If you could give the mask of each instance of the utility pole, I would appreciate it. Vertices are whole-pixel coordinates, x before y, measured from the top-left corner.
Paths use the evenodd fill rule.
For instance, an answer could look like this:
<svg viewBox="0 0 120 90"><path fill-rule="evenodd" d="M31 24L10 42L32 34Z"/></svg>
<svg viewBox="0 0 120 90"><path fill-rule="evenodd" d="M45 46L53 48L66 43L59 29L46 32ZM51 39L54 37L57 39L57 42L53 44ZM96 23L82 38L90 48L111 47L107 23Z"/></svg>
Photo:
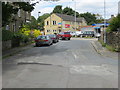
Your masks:
<svg viewBox="0 0 120 90"><path fill-rule="evenodd" d="M106 43L106 1L104 0L104 43Z"/></svg>
<svg viewBox="0 0 120 90"><path fill-rule="evenodd" d="M74 12L75 20L75 25L74 23L75 27L75 32L76 30L76 1L75 0L71 0L74 1L75 5L75 14ZM76 35L75 34L75 36L76 36Z"/></svg>

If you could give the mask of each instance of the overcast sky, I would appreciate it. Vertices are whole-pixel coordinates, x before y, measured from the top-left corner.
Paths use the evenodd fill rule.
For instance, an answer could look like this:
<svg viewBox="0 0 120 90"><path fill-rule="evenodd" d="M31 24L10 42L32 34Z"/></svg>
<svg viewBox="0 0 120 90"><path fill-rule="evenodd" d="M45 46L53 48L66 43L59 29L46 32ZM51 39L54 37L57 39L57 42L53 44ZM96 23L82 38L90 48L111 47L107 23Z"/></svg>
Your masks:
<svg viewBox="0 0 120 90"><path fill-rule="evenodd" d="M75 0L61 0L56 2L39 0L39 3L36 4L34 11L32 11L32 16L35 16L36 19L38 16L38 12L40 11L41 13L39 14L40 16L44 14L44 13L48 13L52 12L52 11L56 5L62 5L64 9L66 6L70 7L75 10L75 2L74 2ZM104 14L104 0L76 0L76 12L77 11L80 13L90 12L93 13L97 14L97 13L103 16ZM106 0L106 15L107 17L105 18L110 18L112 14L113 15L117 15L118 11L118 3L120 0ZM38 0L34 1L36 0L32 1L32 3L37 1Z"/></svg>

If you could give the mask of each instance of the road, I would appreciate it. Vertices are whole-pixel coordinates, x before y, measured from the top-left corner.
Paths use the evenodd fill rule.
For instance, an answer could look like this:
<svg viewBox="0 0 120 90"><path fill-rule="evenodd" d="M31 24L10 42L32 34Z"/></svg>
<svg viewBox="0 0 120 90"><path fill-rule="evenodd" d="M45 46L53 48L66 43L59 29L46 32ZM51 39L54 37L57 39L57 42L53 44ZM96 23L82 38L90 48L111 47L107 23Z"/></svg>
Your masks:
<svg viewBox="0 0 120 90"><path fill-rule="evenodd" d="M96 39L73 39L69 41L61 41L51 46L36 47L20 52L13 56L3 59L3 88L54 88L118 88L118 60L117 60L99 55L94 49L91 43L91 42Z"/></svg>

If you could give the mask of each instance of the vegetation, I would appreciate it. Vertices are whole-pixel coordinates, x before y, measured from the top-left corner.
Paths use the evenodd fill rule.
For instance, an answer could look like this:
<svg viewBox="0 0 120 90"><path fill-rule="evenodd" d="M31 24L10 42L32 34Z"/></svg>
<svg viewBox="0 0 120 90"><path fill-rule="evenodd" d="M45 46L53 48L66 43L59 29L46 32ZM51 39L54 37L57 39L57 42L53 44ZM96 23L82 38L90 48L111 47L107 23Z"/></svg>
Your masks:
<svg viewBox="0 0 120 90"><path fill-rule="evenodd" d="M107 32L119 31L117 30L119 29L120 31L120 13L118 16L113 18L110 22L110 24L108 28L107 27Z"/></svg>
<svg viewBox="0 0 120 90"><path fill-rule="evenodd" d="M58 5L54 8L53 13L62 13L62 6L60 5Z"/></svg>
<svg viewBox="0 0 120 90"><path fill-rule="evenodd" d="M44 20L50 16L51 15L47 13L45 14L44 14L37 19L38 27L41 27L39 28L41 31L44 30Z"/></svg>
<svg viewBox="0 0 120 90"><path fill-rule="evenodd" d="M105 47L110 51L115 52L113 51L117 52L119 51L119 50L109 45L104 43L103 41L98 41L103 45L101 46Z"/></svg>
<svg viewBox="0 0 120 90"><path fill-rule="evenodd" d="M17 14L18 10L21 9L25 11L31 12L34 8L33 6L36 4L32 5L30 3L26 2L13 2L12 4L8 2L7 3L3 2L2 3L2 16L5 16L3 17L2 18L2 26L4 26L8 24L9 24L10 21L12 21L12 16L15 14ZM15 6L16 6L16 7L15 8Z"/></svg>
<svg viewBox="0 0 120 90"><path fill-rule="evenodd" d="M26 23L29 25L30 29L38 29L38 24L36 18L33 16L31 16L31 22L30 23Z"/></svg>
<svg viewBox="0 0 120 90"><path fill-rule="evenodd" d="M14 34L10 31L6 30L2 30L2 41L5 41L12 40Z"/></svg>
<svg viewBox="0 0 120 90"><path fill-rule="evenodd" d="M66 6L63 10L62 7L63 6L59 5L55 7L53 11L53 13L58 13L62 14L60 13L73 16L75 15L75 11L76 13L76 17L80 18L78 17L84 17L86 20L89 26L90 25L96 23L102 23L103 19L102 18L99 14L95 14L89 13L90 12L80 14L72 9L73 8L67 7Z"/></svg>

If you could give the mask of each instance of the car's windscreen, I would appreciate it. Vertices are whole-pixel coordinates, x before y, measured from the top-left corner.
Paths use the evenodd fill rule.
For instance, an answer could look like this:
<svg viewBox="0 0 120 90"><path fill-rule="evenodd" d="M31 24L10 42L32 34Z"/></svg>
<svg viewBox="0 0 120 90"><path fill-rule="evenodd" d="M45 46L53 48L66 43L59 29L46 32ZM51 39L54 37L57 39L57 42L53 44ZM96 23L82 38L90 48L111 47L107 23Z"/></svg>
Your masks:
<svg viewBox="0 0 120 90"><path fill-rule="evenodd" d="M64 32L64 34L70 34L70 32Z"/></svg>
<svg viewBox="0 0 120 90"><path fill-rule="evenodd" d="M46 39L48 37L44 36L39 36L35 39Z"/></svg>

